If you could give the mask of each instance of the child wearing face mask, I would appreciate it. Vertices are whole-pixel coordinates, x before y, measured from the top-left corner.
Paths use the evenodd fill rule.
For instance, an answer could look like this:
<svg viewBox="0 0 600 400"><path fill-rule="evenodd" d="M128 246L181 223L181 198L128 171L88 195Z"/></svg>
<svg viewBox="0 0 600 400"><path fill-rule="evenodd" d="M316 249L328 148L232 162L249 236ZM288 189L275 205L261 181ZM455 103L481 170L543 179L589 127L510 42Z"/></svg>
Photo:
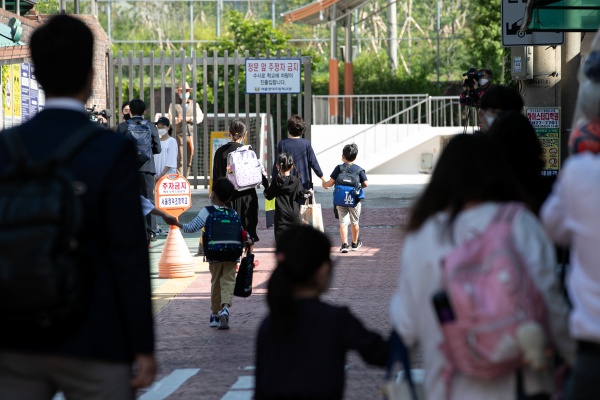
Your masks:
<svg viewBox="0 0 600 400"><path fill-rule="evenodd" d="M172 174L176 173L177 164L178 148L176 140L170 136L172 130L169 119L165 117L160 117L156 123L160 137L162 152L154 155L154 160L156 169L155 180L156 182L163 176L167 174Z"/></svg>

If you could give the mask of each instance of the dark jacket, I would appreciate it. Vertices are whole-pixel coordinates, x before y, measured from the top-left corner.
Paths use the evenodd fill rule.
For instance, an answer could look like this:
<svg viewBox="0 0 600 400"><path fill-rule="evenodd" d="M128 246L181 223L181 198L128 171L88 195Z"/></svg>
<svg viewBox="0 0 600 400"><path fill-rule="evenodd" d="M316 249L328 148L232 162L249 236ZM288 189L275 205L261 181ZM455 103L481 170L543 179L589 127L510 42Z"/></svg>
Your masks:
<svg viewBox="0 0 600 400"><path fill-rule="evenodd" d="M285 337L275 325L270 316L265 319L260 326L257 339L256 360L255 400L279 399L313 399L342 400L344 391L346 354L348 350L357 350L367 363L382 366L386 366L389 350L389 344L379 335L366 329L362 323L345 307L333 306L316 299L295 300L296 314L293 331Z"/></svg>
<svg viewBox="0 0 600 400"><path fill-rule="evenodd" d="M93 277L90 307L83 323L73 331L53 341L33 332L29 335L15 337L8 326L0 330L0 348L12 350L128 362L138 353L152 353L154 349L154 334L151 302L150 265L139 193L135 150L132 142L119 135L106 131L88 142L70 162L68 166L76 179L84 183L86 190L82 197L84 217L84 227L79 244L85 248L85 256L80 267L91 269ZM20 134L27 153L35 160L47 158L65 138L78 132L85 124L92 124L84 112L59 109L45 109L20 127ZM0 168L8 164L7 154L0 145Z"/></svg>
<svg viewBox="0 0 600 400"><path fill-rule="evenodd" d="M287 230L290 226L300 223L299 213L300 207L298 201L304 197L304 194L308 192L303 187L301 182L297 177L292 175L288 176L282 176L278 175L272 179L271 183L264 191L265 199L270 200L276 197L275 208L275 217L274 221L275 237L277 240L283 231Z"/></svg>
<svg viewBox="0 0 600 400"><path fill-rule="evenodd" d="M277 160L278 155L284 152L292 155L294 162L294 170L293 174L297 176L299 173L304 189L310 189L313 187L312 182L312 170L320 178L324 175L320 167L313 149L310 142L308 140L301 138L287 138L278 142L274 162L272 173L272 177L277 176L278 172L276 168Z"/></svg>
<svg viewBox="0 0 600 400"><path fill-rule="evenodd" d="M156 125L152 122L148 122L152 138L152 154L159 154L161 151L161 146L160 139ZM138 170L140 172L147 173L156 174L156 170L154 161L154 157L150 157L150 159L140 166ZM117 127L116 132L124 135L126 133L128 125L126 121L124 123L120 123ZM130 118L133 121L142 121L144 117L138 116L134 116Z"/></svg>

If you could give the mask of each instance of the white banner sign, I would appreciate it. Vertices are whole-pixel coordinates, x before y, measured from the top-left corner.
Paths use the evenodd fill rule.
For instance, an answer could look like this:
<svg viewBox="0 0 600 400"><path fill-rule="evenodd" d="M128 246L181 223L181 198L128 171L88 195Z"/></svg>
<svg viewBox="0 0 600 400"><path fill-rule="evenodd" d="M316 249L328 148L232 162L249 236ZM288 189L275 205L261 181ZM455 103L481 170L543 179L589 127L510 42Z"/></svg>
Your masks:
<svg viewBox="0 0 600 400"><path fill-rule="evenodd" d="M288 94L301 92L301 59L297 58L293 59L252 59L248 58L245 63L246 83L246 94Z"/></svg>

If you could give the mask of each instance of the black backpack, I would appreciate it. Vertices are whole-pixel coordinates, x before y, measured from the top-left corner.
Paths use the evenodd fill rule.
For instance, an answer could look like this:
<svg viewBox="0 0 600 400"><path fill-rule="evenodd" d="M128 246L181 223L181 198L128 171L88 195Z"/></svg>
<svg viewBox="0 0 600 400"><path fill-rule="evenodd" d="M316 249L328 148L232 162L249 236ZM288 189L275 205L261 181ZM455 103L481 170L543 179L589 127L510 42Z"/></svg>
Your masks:
<svg viewBox="0 0 600 400"><path fill-rule="evenodd" d="M360 173L362 169L358 167L352 171L351 170L354 164L349 165L342 164L340 167L340 172L336 179L336 185L353 187L356 188L361 188L360 179Z"/></svg>
<svg viewBox="0 0 600 400"><path fill-rule="evenodd" d="M11 161L0 170L0 311L5 329L15 332L38 333L57 333L80 322L85 315L89 303L90 285L90 270L79 261L82 250L79 245L80 231L83 221L83 211L80 196L85 187L81 182L77 182L65 165L82 146L103 131L96 126L89 125L67 138L46 161L34 163L28 158L19 136L22 131L18 128L0 133L0 144L4 146Z"/></svg>
<svg viewBox="0 0 600 400"><path fill-rule="evenodd" d="M202 241L204 249L204 254L209 261L236 261L241 255L243 251L242 234L242 224L238 215L233 209L225 208L217 208L214 206L208 206L207 209L209 213L204 226L204 232L202 236Z"/></svg>
<svg viewBox="0 0 600 400"><path fill-rule="evenodd" d="M138 162L143 164L151 159L153 155L152 148L152 140L151 129L147 120L135 120L129 119L127 122L127 127L126 136L133 141L137 149L137 158Z"/></svg>

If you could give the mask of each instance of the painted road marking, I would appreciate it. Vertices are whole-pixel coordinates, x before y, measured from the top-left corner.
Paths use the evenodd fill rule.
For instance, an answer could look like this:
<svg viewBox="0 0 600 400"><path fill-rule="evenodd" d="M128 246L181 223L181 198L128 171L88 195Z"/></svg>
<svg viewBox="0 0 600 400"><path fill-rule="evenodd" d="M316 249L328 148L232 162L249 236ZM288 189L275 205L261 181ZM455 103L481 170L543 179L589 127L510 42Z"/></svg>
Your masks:
<svg viewBox="0 0 600 400"><path fill-rule="evenodd" d="M167 304L181 293L192 283L198 278L198 274L187 278L170 279L159 287L153 291L152 296L153 313L155 316L162 311L162 310Z"/></svg>
<svg viewBox="0 0 600 400"><path fill-rule="evenodd" d="M255 380L254 376L240 376L236 382L232 385L230 389L220 400L252 400L254 393L254 385Z"/></svg>
<svg viewBox="0 0 600 400"><path fill-rule="evenodd" d="M169 375L163 378L159 381L153 384L138 400L163 400L172 394L186 381L200 371L199 367L189 369L176 369Z"/></svg>

